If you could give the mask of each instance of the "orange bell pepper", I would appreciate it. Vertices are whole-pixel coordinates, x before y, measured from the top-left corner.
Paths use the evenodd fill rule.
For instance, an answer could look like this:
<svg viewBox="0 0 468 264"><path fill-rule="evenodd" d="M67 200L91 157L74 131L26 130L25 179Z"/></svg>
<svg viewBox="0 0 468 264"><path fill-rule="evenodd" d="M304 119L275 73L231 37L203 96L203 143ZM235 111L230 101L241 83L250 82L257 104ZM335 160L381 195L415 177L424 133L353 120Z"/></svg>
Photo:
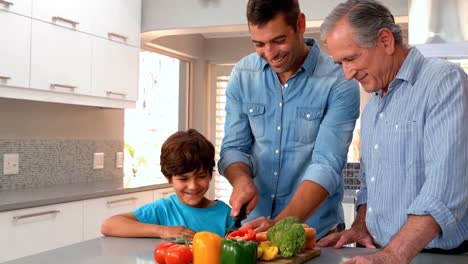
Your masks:
<svg viewBox="0 0 468 264"><path fill-rule="evenodd" d="M192 243L193 259L193 264L220 264L220 256L221 246L223 238L218 235L217 234L205 231L201 231L203 232L198 232L194 235Z"/></svg>

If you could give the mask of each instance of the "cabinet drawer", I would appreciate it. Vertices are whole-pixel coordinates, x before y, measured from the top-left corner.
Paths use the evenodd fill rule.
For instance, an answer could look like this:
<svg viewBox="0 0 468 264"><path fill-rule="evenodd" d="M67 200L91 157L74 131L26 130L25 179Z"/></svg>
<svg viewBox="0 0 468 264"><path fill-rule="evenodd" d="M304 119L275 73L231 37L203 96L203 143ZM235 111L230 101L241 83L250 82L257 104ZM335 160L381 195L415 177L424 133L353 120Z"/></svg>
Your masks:
<svg viewBox="0 0 468 264"><path fill-rule="evenodd" d="M4 212L0 213L0 246L2 254L0 254L0 262L9 260L76 243L82 241L83 219L83 206L82 202L74 202L70 203L66 203Z"/></svg>
<svg viewBox="0 0 468 264"><path fill-rule="evenodd" d="M87 200L84 201L84 240L95 238L101 236L100 228L103 221L109 217L114 215L128 212L152 201L152 191L147 191L143 192L122 195L112 196Z"/></svg>

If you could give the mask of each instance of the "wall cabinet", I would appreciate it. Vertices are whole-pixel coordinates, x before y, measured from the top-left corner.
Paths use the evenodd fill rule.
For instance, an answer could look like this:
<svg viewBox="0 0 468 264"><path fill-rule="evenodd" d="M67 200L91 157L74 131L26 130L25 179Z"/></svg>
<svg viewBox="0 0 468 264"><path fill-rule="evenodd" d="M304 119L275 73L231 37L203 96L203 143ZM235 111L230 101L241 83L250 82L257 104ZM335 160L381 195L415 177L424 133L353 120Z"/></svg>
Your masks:
<svg viewBox="0 0 468 264"><path fill-rule="evenodd" d="M86 240L102 236L100 229L102 222L109 217L113 215L129 212L139 207L152 201L153 197L152 191L147 191L145 192L133 193L129 194L105 197L101 198L87 200L83 201L84 205L83 216L84 214L84 226L83 239Z"/></svg>
<svg viewBox="0 0 468 264"><path fill-rule="evenodd" d="M1 46L0 51L0 85L6 85L20 87L29 87L29 72L30 44L31 20L22 16L0 10L0 37Z"/></svg>
<svg viewBox="0 0 468 264"><path fill-rule="evenodd" d="M82 202L73 202L19 210L9 211L0 213L0 244L1 252L0 257L0 262L9 260L76 243L82 241L83 213L83 206Z"/></svg>
<svg viewBox="0 0 468 264"><path fill-rule="evenodd" d="M118 108L134 108L138 95L138 77L141 0L103 0L97 1L85 0L81 1L71 0L19 0L18 5L12 0L13 5L0 3L0 38L2 45L0 52L0 86L2 90L1 97L63 103Z"/></svg>

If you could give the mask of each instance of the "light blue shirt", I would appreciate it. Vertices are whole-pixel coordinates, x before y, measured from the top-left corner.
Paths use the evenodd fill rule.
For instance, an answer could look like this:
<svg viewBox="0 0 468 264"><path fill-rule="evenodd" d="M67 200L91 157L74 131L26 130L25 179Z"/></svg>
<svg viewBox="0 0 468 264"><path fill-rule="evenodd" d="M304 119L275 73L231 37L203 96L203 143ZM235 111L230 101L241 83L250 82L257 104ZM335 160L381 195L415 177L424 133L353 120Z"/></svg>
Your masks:
<svg viewBox="0 0 468 264"><path fill-rule="evenodd" d="M176 194L166 198L160 199L136 209L132 212L139 222L167 226L184 226L191 229L196 232L203 231L207 231L212 232L224 237L227 228L232 228L234 221L230 215L231 208L223 202L218 200L216 202L213 206L206 208L197 208L189 206L180 202Z"/></svg>
<svg viewBox="0 0 468 264"><path fill-rule="evenodd" d="M311 49L303 64L293 76L282 86L275 72L261 57L254 53L241 60L234 68L227 89L225 135L223 141L218 165L220 173L224 174L226 167L235 162L242 162L250 166L260 199L256 207L246 220L251 220L261 216L274 218L283 210L290 201L301 182L307 180L318 183L328 191L329 197L317 212L305 222L317 229L319 238L325 235L335 224L343 222L343 210L341 205L344 189L342 173L356 120L359 114L359 90L357 82L346 80L340 68L327 56L321 53L314 40L306 40Z"/></svg>
<svg viewBox="0 0 468 264"><path fill-rule="evenodd" d="M378 244L385 246L400 229L407 220L409 214L416 215L431 215L440 226L443 231L425 247L448 249L457 247L461 242L468 239L468 77L461 68L445 60L424 58L416 48L412 48L394 80L390 85L387 94L382 97L380 92L373 95L362 116L361 133L362 153L361 176L362 186L358 196L358 205L367 203L366 224L370 233Z"/></svg>

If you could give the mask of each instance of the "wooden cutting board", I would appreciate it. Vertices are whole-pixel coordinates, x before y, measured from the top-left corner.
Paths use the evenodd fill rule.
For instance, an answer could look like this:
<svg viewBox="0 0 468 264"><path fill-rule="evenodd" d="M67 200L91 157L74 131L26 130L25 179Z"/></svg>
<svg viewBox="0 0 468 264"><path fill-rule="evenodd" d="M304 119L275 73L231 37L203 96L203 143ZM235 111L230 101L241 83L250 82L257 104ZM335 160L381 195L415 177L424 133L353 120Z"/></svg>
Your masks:
<svg viewBox="0 0 468 264"><path fill-rule="evenodd" d="M274 260L270 261L258 261L257 264L302 264L318 256L320 256L321 252L321 250L317 248L313 248L315 249L310 249L292 258L278 258Z"/></svg>

